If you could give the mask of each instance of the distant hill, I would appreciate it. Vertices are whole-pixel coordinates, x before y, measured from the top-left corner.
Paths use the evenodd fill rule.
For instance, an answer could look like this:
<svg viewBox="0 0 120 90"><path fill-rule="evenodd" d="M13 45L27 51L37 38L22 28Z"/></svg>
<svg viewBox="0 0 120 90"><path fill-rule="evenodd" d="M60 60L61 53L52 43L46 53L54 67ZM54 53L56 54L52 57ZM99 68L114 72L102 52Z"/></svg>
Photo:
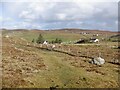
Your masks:
<svg viewBox="0 0 120 90"><path fill-rule="evenodd" d="M114 35L109 38L120 38L120 34L116 34L118 35Z"/></svg>
<svg viewBox="0 0 120 90"><path fill-rule="evenodd" d="M104 30L94 30L88 29L84 29L70 28L64 28L62 29L51 29L47 30L37 29L0 29L3 30L10 30L19 31L24 30L22 31L28 30L33 31L31 30L38 31L64 31L77 32L94 32L99 33L97 32L101 33L100 32L113 33L119 33L117 32Z"/></svg>
<svg viewBox="0 0 120 90"><path fill-rule="evenodd" d="M56 40L54 39L57 38L62 39L62 41L67 42L74 42L76 40L83 39L87 39L92 37L96 38L101 39L109 38L110 37L118 34L118 32L105 31L99 30L92 30L84 29L80 29L70 28L72 29L68 28L63 28L65 29L61 29L47 30L42 30L34 29L30 30L26 29L16 29L10 30L4 29L2 30L2 34L3 36L8 35L12 37L15 37L24 38L29 41L31 42L32 40L37 38L39 35L40 34L42 34L44 38L48 41Z"/></svg>
<svg viewBox="0 0 120 90"><path fill-rule="evenodd" d="M120 34L115 35L111 36L110 35L110 40L114 42L120 42Z"/></svg>

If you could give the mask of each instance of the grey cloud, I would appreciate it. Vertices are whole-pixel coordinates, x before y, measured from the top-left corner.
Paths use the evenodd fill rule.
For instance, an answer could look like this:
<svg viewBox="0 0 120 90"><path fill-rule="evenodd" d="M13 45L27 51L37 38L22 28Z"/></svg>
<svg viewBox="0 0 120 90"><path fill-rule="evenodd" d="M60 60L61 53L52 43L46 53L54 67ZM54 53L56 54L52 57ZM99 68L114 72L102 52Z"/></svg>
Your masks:
<svg viewBox="0 0 120 90"><path fill-rule="evenodd" d="M21 20L34 23L34 24L39 23L37 24L41 24L46 28L55 28L62 27L60 28L69 27L76 27L80 28L82 27L100 29L116 29L116 24L112 24L117 20L117 3L109 2L110 3L101 2L103 3L98 2L94 3L82 3L64 2L63 2L43 3L38 3L38 2L36 3L29 3L27 9L22 11L19 16ZM84 22L80 24L75 23L76 22ZM27 12L25 15L24 12Z"/></svg>

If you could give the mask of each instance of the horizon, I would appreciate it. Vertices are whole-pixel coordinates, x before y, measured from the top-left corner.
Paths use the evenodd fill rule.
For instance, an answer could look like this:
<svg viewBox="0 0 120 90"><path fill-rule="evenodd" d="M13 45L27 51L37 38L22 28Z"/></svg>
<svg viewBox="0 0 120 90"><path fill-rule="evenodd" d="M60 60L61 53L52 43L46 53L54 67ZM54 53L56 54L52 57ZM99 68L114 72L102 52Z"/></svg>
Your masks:
<svg viewBox="0 0 120 90"><path fill-rule="evenodd" d="M75 2L77 1L71 2L43 2L45 1L39 2L0 2L0 6L2 10L0 10L0 23L2 28L11 29L30 29L49 30L53 30L57 29L70 28L85 29L90 30L113 31L117 32L118 30L118 19L117 21L118 13L118 3L116 2L110 2L107 0L106 0L103 2ZM108 2L104 2L106 1L108 1Z"/></svg>
<svg viewBox="0 0 120 90"><path fill-rule="evenodd" d="M110 30L112 31L108 30L104 30L94 29L87 29L73 28L65 28L51 29L22 29L24 28L11 29L1 28L0 30L12 30L10 31L18 30L22 30L20 31L25 30L27 30L32 31L32 30L45 31L51 31L64 30L78 30L83 31L81 30L86 31L94 31L107 32L118 32L119 34L119 31L114 31Z"/></svg>

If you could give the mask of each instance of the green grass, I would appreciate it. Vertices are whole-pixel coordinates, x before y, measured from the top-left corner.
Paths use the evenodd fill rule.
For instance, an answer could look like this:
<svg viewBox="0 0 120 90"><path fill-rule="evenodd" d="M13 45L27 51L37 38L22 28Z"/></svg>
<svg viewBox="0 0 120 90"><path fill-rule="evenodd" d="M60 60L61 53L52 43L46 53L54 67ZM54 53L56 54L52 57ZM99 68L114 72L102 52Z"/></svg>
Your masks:
<svg viewBox="0 0 120 90"><path fill-rule="evenodd" d="M49 41L56 40L54 39L58 38L62 39L63 42L66 42L78 40L81 38L86 38L86 36L78 34L76 33L67 33L59 32L61 33L57 32L46 32L48 31L44 32L40 32L38 33L39 32L27 31L14 31L14 35L16 37L24 38L25 39L31 42L33 39L37 39L37 37L38 37L40 33L42 34L45 40ZM12 37L13 34L9 31L3 31L3 35L10 34L11 34ZM87 37L91 37L89 36L87 36Z"/></svg>

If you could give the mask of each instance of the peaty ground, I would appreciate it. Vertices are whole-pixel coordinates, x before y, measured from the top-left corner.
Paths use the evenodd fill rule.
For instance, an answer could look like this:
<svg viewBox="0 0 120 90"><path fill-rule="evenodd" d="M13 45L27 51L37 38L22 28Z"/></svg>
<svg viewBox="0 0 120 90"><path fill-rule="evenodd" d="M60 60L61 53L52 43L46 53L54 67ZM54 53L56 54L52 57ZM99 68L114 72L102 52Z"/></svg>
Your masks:
<svg viewBox="0 0 120 90"><path fill-rule="evenodd" d="M103 45L98 46L93 44L87 45L61 45L62 50L63 50L70 53L75 54L75 56L72 56L69 54L61 52L57 52L53 50L51 51L45 49L39 48L38 49L39 45L33 45L31 42L28 46L27 43L29 43L26 38L27 36L26 35L24 39L14 35L11 37L7 38L3 37L2 55L3 81L3 87L8 88L48 88L52 87L57 88L116 88L119 86L118 83L118 72L119 74L118 66L120 65L109 63L113 58L117 58L116 56L118 55L118 51L119 50L111 48L111 46L117 43L110 43L106 46L107 45L103 43ZM105 64L101 66L97 66L89 63L89 58L81 57L80 58L81 55L92 56L98 56L99 52L102 52L102 57L106 60ZM72 50L68 51L69 47ZM60 48L55 48L58 49Z"/></svg>

